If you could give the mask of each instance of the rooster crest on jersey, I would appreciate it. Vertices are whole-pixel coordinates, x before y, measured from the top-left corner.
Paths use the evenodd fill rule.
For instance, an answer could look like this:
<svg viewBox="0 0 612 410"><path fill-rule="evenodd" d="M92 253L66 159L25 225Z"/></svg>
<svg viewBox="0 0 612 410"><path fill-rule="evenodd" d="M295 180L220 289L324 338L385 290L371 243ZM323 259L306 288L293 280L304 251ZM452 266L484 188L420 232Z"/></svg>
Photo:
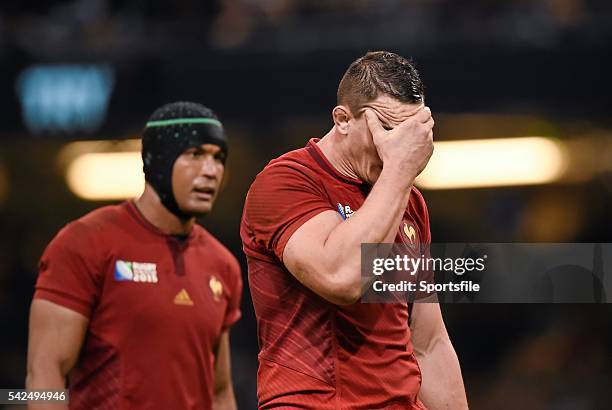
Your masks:
<svg viewBox="0 0 612 410"><path fill-rule="evenodd" d="M406 223L404 223L403 228L404 232L406 236L409 240L411 244L414 244L414 241L416 237L416 232L413 226L411 224L410 226Z"/></svg>
<svg viewBox="0 0 612 410"><path fill-rule="evenodd" d="M219 301L221 296L222 296L223 290L223 286L221 282L214 276L212 276L209 282L209 285L214 297L215 301Z"/></svg>

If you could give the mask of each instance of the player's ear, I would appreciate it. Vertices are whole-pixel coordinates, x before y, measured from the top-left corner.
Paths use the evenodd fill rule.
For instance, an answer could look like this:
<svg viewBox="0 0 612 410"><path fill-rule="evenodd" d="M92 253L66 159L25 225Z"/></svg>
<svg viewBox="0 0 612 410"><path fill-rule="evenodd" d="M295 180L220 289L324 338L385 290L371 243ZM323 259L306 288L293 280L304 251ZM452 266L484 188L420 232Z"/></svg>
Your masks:
<svg viewBox="0 0 612 410"><path fill-rule="evenodd" d="M346 135L348 134L349 126L349 120L351 117L348 107L341 105L337 105L339 106L334 107L332 111L332 117L336 128L341 134Z"/></svg>

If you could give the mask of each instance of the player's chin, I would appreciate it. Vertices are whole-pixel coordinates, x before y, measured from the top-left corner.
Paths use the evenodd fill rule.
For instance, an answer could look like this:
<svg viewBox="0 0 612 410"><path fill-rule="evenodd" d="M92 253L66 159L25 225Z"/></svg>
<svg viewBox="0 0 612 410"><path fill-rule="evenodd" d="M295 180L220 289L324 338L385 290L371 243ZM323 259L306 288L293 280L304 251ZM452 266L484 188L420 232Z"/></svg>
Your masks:
<svg viewBox="0 0 612 410"><path fill-rule="evenodd" d="M212 211L214 203L214 198L209 199L196 199L190 200L183 208L182 206L183 211L195 216L202 216L207 214Z"/></svg>

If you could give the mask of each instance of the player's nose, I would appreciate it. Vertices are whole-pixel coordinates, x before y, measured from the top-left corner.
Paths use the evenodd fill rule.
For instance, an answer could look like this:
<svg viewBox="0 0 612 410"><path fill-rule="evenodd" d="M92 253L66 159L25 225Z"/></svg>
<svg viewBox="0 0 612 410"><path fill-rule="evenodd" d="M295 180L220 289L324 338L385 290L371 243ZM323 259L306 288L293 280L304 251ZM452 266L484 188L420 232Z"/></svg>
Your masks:
<svg viewBox="0 0 612 410"><path fill-rule="evenodd" d="M216 160L212 155L206 155L202 163L200 170L200 175L212 179L218 178L220 170Z"/></svg>

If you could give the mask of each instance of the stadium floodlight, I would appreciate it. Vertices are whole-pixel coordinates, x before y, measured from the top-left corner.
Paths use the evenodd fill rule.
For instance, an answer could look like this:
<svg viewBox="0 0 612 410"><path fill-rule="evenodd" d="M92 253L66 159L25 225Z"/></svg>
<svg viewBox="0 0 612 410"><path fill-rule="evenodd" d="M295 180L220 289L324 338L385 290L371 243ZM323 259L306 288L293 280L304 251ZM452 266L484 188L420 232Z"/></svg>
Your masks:
<svg viewBox="0 0 612 410"><path fill-rule="evenodd" d="M143 165L140 152L100 152L98 153L86 153L78 156L69 164L66 173L66 180L71 191L81 198L89 200L118 200L136 197L142 193L144 188L144 175L142 171Z"/></svg>
<svg viewBox="0 0 612 410"><path fill-rule="evenodd" d="M559 142L553 139L544 137L523 137L519 138L503 138L436 142L434 153L426 168L417 179L416 185L425 189L452 189L544 184L559 180L563 175L567 166L567 155L565 147Z"/></svg>

